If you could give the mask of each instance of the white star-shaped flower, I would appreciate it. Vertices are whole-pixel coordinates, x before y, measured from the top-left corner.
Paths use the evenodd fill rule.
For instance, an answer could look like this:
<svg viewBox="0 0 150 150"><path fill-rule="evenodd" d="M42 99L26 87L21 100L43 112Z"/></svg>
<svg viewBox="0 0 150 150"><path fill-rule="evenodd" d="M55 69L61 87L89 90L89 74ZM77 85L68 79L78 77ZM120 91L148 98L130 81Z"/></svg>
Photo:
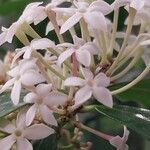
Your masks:
<svg viewBox="0 0 150 150"><path fill-rule="evenodd" d="M24 101L27 103L29 103L33 104L29 109L27 112L26 117L26 124L27 126L31 124L34 119L36 115L37 114L41 116L44 121L48 124L49 124L57 126L57 122L54 116L53 117L53 112L50 108L55 106L64 105L67 100L67 95L64 94L56 91L54 92L55 91L50 92L51 90L52 85L48 84L39 84L34 90L33 88L33 92L30 93L25 96Z"/></svg>
<svg viewBox="0 0 150 150"><path fill-rule="evenodd" d="M76 92L75 97L75 105L79 106L81 105L89 99L90 99L92 95L93 95L95 99L101 103L106 106L111 107L113 106L113 102L111 92L105 87L109 86L110 82L110 78L105 75L104 73L100 73L94 77L93 73L88 69L84 68L81 68L82 75L83 75L85 79L84 79L77 77L70 77L65 80L64 83L65 86L77 86L82 87Z"/></svg>
<svg viewBox="0 0 150 150"><path fill-rule="evenodd" d="M36 65L36 60L32 59L30 60L24 60L20 61L19 65L14 68L8 72L8 75L13 78L7 81L1 89L0 92L1 93L5 91L13 86L12 90L11 91L11 99L15 106L16 105L19 103L20 96L22 85L28 87L30 87L34 85L45 81L45 78L40 74L38 69Z"/></svg>
<svg viewBox="0 0 150 150"><path fill-rule="evenodd" d="M77 61L85 66L89 66L91 62L91 55L95 55L98 54L98 49L96 45L92 42L87 42L87 43L82 39L81 39L76 36L73 37L74 44L66 43L60 44L60 46L64 46L68 47L68 49L62 53L60 55L58 58L58 64L60 65L68 58L69 58L74 52L77 60Z"/></svg>
<svg viewBox="0 0 150 150"><path fill-rule="evenodd" d="M112 138L109 140L110 144L117 148L117 150L128 150L128 145L126 143L128 139L129 133L129 132L126 127L125 125L124 127L124 133L122 139L120 136L116 136Z"/></svg>
<svg viewBox="0 0 150 150"><path fill-rule="evenodd" d="M27 127L25 124L25 114L21 112L21 113L18 114L16 122L16 125L15 125L11 123L7 123L1 130L9 134L8 136L0 140L0 144L1 150L10 150L14 143L16 143L17 149L18 150L33 150L32 144L28 141L31 140L39 140L45 138L54 133L54 130L51 128L43 124L35 124L31 126Z"/></svg>
<svg viewBox="0 0 150 150"><path fill-rule="evenodd" d="M67 16L71 16L61 27L60 33L62 34L68 30L76 24L82 19L80 18L84 18L84 19L89 26L94 29L102 30L103 31L107 31L107 25L106 20L104 16L105 15L109 14L112 10L112 9L109 4L104 1L100 0L96 0L98 1L95 1L90 4L86 2L80 2L74 1L74 4L76 8L71 7L69 8L57 8L53 9L54 11L59 12L65 13Z"/></svg>

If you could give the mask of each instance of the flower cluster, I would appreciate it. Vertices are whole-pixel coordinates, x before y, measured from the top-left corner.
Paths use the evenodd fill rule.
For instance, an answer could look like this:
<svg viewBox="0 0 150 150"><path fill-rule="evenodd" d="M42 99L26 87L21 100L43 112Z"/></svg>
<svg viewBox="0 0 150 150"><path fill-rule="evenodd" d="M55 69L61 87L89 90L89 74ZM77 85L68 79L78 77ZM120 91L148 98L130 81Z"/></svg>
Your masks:
<svg viewBox="0 0 150 150"><path fill-rule="evenodd" d="M12 43L14 36L18 38L18 40L24 44L24 47L16 49L8 69L5 70L3 62L0 62L1 67L0 82L5 84L0 88L0 93L7 92L11 92L10 96L13 104L18 105L21 101L20 94L25 91L26 95L23 100L26 105L24 112L17 112L16 127L12 123L8 123L1 129L9 135L0 141L0 145L1 149L9 150L16 142L17 150L32 150L32 144L27 140L36 140L44 138L55 132L53 126L59 126L58 120L63 116L72 116L71 120L79 121L73 114L84 105L87 105L96 100L101 104L111 108L113 107L113 96L126 90L133 86L146 76L150 69L150 65L147 59L145 59L145 54L150 43L149 25L150 15L149 16L150 6L148 0L115 0L111 5L102 0L52 0L50 4L42 7L42 2L37 2L29 4L25 9L19 19L8 28L2 27L2 32L0 35L0 45L6 42ZM141 57L145 60L146 66L145 70L135 79L128 84L118 89L111 91L109 87L129 72ZM128 150L126 143L128 138L129 132L125 127L125 132L123 138L110 136L108 138L103 137L119 150ZM123 5L129 14L125 22L127 28L125 32L117 32L118 21L119 17L119 10ZM50 20L45 30L46 34L43 39L32 27L31 24L37 25L47 18ZM58 39L59 43L45 37L54 30ZM134 25L140 25L139 35L135 35L131 32ZM66 31L70 34L72 42L65 40ZM112 23L106 16L113 12L114 18ZM65 2L69 2L69 7L58 7ZM76 28L79 28L81 35L77 32ZM122 39L122 43L118 42L117 39ZM53 114L58 114L57 117ZM122 68L125 64L126 67Z"/></svg>

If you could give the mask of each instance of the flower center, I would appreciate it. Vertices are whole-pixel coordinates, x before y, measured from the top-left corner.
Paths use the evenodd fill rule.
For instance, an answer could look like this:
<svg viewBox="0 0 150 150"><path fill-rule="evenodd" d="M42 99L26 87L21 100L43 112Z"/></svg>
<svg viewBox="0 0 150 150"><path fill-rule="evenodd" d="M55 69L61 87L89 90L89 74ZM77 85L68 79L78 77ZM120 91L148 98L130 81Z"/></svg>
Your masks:
<svg viewBox="0 0 150 150"><path fill-rule="evenodd" d="M87 83L91 88L93 85L93 81L92 80L88 80Z"/></svg>
<svg viewBox="0 0 150 150"><path fill-rule="evenodd" d="M43 102L42 98L38 98L40 99L37 99L37 104L39 104L39 105L43 103Z"/></svg>
<svg viewBox="0 0 150 150"><path fill-rule="evenodd" d="M15 133L16 136L19 137L22 135L22 131L20 130L16 130Z"/></svg>

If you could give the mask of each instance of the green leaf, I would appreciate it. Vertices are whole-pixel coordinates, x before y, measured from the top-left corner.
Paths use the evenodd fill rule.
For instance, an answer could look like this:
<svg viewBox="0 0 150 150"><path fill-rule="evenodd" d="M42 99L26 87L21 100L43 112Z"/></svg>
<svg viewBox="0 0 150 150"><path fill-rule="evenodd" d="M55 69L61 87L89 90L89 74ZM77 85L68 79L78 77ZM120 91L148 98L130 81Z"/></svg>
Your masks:
<svg viewBox="0 0 150 150"><path fill-rule="evenodd" d="M14 111L26 105L24 102L19 103L17 106L16 105L15 107L10 99L10 93L4 93L0 95L0 119ZM22 93L21 96L20 100L21 99L22 100L25 95L25 93Z"/></svg>
<svg viewBox="0 0 150 150"><path fill-rule="evenodd" d="M19 0L17 1L9 1L1 2L0 5L0 15L6 15L22 11L23 8L30 2L32 1L30 0Z"/></svg>
<svg viewBox="0 0 150 150"><path fill-rule="evenodd" d="M128 106L115 106L112 109L104 106L97 106L95 107L98 112L114 120L119 122L124 125L132 129L143 136L149 140L150 140L150 110L145 109L141 108L137 108Z"/></svg>
<svg viewBox="0 0 150 150"><path fill-rule="evenodd" d="M48 137L42 140L37 141L33 144L34 150L57 150L58 149L57 146L57 134L53 134Z"/></svg>
<svg viewBox="0 0 150 150"><path fill-rule="evenodd" d="M140 81L138 84L126 91L115 96L118 98L118 99L124 102L133 101L138 102L148 107L149 109L150 107L150 79L147 79ZM110 88L113 89L117 89L127 84L128 83L120 83L115 85L114 85Z"/></svg>

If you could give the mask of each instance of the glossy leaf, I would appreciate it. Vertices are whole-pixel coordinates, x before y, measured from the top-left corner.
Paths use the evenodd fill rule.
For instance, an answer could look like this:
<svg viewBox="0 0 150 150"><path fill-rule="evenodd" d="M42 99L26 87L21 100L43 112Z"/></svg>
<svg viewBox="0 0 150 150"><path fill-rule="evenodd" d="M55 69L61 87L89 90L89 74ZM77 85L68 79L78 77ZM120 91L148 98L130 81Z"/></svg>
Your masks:
<svg viewBox="0 0 150 150"><path fill-rule="evenodd" d="M0 119L9 114L17 109L19 109L19 108L24 106L27 105L23 102L20 103L16 106L15 107L10 99L10 93L4 93L0 95ZM22 93L21 96L21 100L22 100L25 94L26 93Z"/></svg>
<svg viewBox="0 0 150 150"><path fill-rule="evenodd" d="M95 107L98 112L114 120L119 122L124 125L125 125L145 137L149 140L150 140L150 110L145 109L141 108L137 108L128 106L114 106L114 108L112 109L109 108L104 106L97 106Z"/></svg>
<svg viewBox="0 0 150 150"><path fill-rule="evenodd" d="M32 1L30 0L19 0L15 1L5 1L0 3L0 15L7 15L13 13L19 12L24 9L25 6L30 2Z"/></svg>
<svg viewBox="0 0 150 150"><path fill-rule="evenodd" d="M53 134L48 137L42 140L36 141L33 146L34 148L34 150L57 150L58 149L57 146L57 135L55 134Z"/></svg>
<svg viewBox="0 0 150 150"><path fill-rule="evenodd" d="M133 101L138 102L150 108L150 79L146 79L144 80L139 82L138 84L126 91L115 96L118 98L118 99L124 102ZM118 84L117 84L111 87L111 89L117 89L127 84L128 83L120 83Z"/></svg>

